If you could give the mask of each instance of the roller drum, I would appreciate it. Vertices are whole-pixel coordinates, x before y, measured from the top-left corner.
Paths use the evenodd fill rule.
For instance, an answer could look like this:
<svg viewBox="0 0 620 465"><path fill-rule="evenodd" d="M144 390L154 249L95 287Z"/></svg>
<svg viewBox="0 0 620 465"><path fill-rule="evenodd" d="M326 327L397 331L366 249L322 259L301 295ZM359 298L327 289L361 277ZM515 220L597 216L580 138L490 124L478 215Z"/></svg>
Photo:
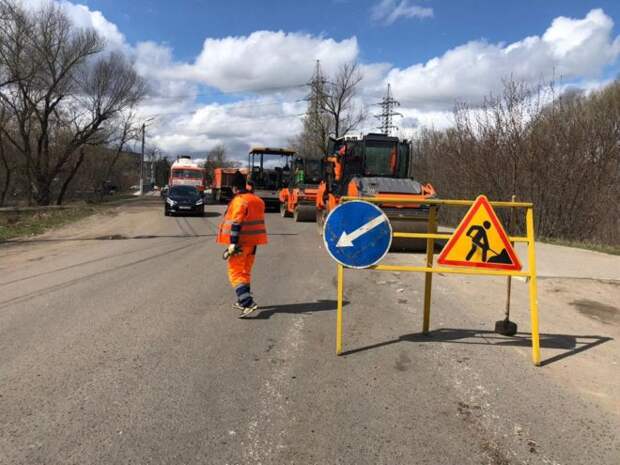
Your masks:
<svg viewBox="0 0 620 465"><path fill-rule="evenodd" d="M315 205L305 205L297 205L294 211L294 218L296 222L312 222L316 221L316 209Z"/></svg>

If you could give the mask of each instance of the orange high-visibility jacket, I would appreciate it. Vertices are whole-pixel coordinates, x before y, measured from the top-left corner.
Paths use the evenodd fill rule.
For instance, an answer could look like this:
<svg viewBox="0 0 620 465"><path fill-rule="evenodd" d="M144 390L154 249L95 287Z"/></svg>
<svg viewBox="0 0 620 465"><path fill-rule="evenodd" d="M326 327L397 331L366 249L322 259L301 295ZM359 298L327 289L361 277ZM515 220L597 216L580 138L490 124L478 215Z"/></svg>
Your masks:
<svg viewBox="0 0 620 465"><path fill-rule="evenodd" d="M224 218L218 229L217 242L223 244L228 244L235 243L241 246L246 245L262 245L268 242L264 218L265 204L261 198L249 192L246 192L235 195L229 204Z"/></svg>

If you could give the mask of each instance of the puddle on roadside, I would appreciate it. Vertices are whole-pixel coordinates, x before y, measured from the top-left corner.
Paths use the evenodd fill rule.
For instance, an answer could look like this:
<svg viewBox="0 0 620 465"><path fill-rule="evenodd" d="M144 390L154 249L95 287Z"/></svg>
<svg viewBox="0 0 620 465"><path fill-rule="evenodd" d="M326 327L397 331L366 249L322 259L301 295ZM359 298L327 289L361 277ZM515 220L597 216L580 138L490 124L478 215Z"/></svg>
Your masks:
<svg viewBox="0 0 620 465"><path fill-rule="evenodd" d="M581 299L570 302L571 306L572 305L582 314L605 324L620 323L620 310L616 307L587 299Z"/></svg>

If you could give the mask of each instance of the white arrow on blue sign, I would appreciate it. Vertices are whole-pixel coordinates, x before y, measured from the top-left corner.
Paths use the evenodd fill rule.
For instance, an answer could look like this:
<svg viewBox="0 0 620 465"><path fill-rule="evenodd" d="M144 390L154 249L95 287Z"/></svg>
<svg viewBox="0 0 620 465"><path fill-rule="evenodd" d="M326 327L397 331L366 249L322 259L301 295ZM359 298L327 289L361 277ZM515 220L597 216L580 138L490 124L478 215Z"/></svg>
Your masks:
<svg viewBox="0 0 620 465"><path fill-rule="evenodd" d="M374 204L363 201L352 201L341 204L331 211L325 222L323 238L327 251L335 261L349 268L367 268L376 264L387 254L391 245L392 237L392 229L389 220L382 210Z"/></svg>

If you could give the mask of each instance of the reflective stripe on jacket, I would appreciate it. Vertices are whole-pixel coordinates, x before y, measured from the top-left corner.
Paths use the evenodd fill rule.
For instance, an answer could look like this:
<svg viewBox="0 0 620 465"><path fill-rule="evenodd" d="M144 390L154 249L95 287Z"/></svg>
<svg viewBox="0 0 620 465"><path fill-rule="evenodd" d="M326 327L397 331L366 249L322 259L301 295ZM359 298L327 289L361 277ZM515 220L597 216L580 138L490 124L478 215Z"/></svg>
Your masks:
<svg viewBox="0 0 620 465"><path fill-rule="evenodd" d="M251 193L246 192L235 195L229 204L224 218L218 229L218 233L216 241L223 244L255 245L260 245L268 243L264 217L265 204L262 199Z"/></svg>

